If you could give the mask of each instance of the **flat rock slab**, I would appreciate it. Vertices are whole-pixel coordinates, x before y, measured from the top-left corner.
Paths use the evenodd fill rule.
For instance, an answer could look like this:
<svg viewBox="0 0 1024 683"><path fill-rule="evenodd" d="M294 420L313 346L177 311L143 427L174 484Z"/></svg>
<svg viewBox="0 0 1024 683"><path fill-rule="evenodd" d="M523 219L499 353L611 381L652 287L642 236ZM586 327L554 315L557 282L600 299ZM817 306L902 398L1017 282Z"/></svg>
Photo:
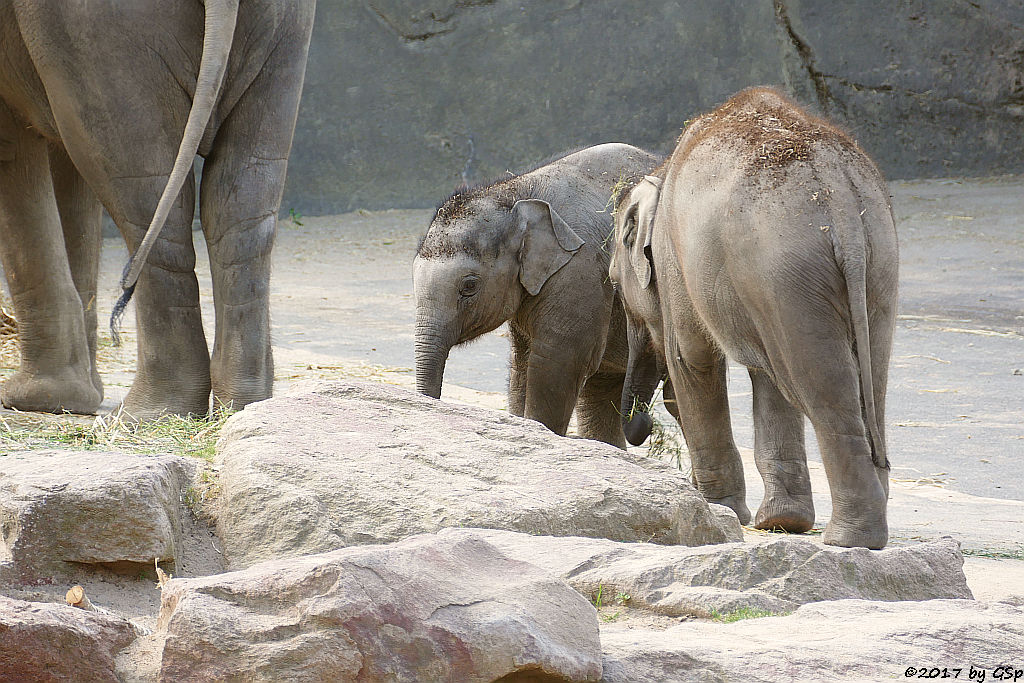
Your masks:
<svg viewBox="0 0 1024 683"><path fill-rule="evenodd" d="M135 630L127 620L114 616L82 610L65 605L21 601L0 596L0 681L16 681L20 683L75 681L116 682L114 658L118 651L130 644L135 637Z"/></svg>
<svg viewBox="0 0 1024 683"><path fill-rule="evenodd" d="M973 598L963 571L964 560L957 542L949 538L906 547L875 551L859 548L833 548L795 537L784 537L758 544L731 543L696 547L672 547L641 543L620 543L598 539L542 537L497 530L446 530L442 535L474 534L482 537L511 557L528 561L559 575L591 600L601 591L604 596L630 595L627 606L668 616L698 616L726 615L746 608L785 614L806 603L853 598L881 601L927 600L941 598Z"/></svg>
<svg viewBox="0 0 1024 683"><path fill-rule="evenodd" d="M159 680L334 681L452 681L547 680L599 681L602 671L596 609L562 580L532 565L508 558L482 539L468 534L456 539L424 534L389 546L348 548L328 553L262 563L247 569L204 578L171 580L164 588L156 636L165 638Z"/></svg>
<svg viewBox="0 0 1024 683"><path fill-rule="evenodd" d="M614 624L601 627L605 683L666 683L736 681L774 683L781 681L869 681L912 678L933 667L946 668L953 679L955 668L962 668L959 679L968 681L971 666L986 670L986 680L993 680L993 671L1006 664L1022 670L1021 655L1024 650L1024 608L1007 603L981 603L969 600L939 600L880 603L856 599L803 605L791 616L750 619L733 623L686 622L662 631L631 629ZM915 668L915 675L908 674L908 667Z"/></svg>
<svg viewBox="0 0 1024 683"><path fill-rule="evenodd" d="M385 543L447 527L499 528L544 535L601 537L616 540L691 545L722 542L735 535L711 510L682 473L668 465L642 456L632 456L604 443L556 436L538 423L499 412L438 401L401 388L378 384L335 383L251 405L227 421L218 444L222 492L218 529L228 561L234 568L277 557L322 552L351 545Z"/></svg>
<svg viewBox="0 0 1024 683"><path fill-rule="evenodd" d="M125 562L152 565L154 560L175 561L182 546L181 495L189 483L196 464L187 459L168 455L143 455L95 451L38 450L9 453L0 456L0 578L27 582L66 572L70 563L118 565Z"/></svg>

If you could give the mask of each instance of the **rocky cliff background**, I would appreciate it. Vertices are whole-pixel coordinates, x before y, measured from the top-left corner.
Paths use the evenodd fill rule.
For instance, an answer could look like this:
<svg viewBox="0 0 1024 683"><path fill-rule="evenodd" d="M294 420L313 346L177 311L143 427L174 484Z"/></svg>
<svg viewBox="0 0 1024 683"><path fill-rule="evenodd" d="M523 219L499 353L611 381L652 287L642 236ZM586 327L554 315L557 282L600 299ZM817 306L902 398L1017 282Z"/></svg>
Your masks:
<svg viewBox="0 0 1024 683"><path fill-rule="evenodd" d="M854 135L891 178L979 175L1024 171L1024 3L1020 0L857 0L841 3L824 0L646 0L642 3L613 0L320 0L283 208L314 215L364 209L432 206L461 183L475 184L528 167L570 148L621 140L667 154L687 120L719 104L740 88L761 84L779 85L817 112L827 114Z"/></svg>

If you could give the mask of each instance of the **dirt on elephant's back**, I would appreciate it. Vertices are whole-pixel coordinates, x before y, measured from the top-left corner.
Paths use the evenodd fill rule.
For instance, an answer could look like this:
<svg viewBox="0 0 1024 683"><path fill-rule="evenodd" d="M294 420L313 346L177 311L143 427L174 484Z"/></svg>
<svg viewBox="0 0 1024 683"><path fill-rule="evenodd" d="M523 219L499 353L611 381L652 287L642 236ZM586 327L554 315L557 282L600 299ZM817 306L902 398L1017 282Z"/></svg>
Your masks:
<svg viewBox="0 0 1024 683"><path fill-rule="evenodd" d="M780 170L797 161L811 160L816 148L826 146L832 149L849 150L864 154L849 136L825 120L812 116L784 95L770 88L752 88L740 92L717 109L691 123L682 134L677 159L683 159L698 145L709 143L716 147L740 148L746 156L748 176L767 170Z"/></svg>

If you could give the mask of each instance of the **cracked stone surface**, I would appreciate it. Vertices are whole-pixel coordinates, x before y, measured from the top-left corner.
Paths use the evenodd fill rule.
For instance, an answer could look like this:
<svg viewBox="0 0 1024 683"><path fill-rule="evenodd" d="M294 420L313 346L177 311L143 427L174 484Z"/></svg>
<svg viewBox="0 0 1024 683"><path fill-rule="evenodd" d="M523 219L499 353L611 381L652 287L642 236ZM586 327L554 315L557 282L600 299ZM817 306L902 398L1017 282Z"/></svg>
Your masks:
<svg viewBox="0 0 1024 683"><path fill-rule="evenodd" d="M702 3L659 0L639 7L611 0L525 0L517 3L491 0L368 0L318 4L284 207L297 206L307 215L366 209L434 206L462 183L475 185L516 170L531 168L561 152L593 144L620 141L666 152L688 118L725 100L732 93L751 84L782 82L783 74L771 3ZM708 69L709 55L718 68Z"/></svg>
<svg viewBox="0 0 1024 683"><path fill-rule="evenodd" d="M165 586L155 639L164 639L160 680L315 680L464 681L543 680L598 681L602 672L597 616L594 607L563 581L529 564L508 558L479 537L442 538L426 534L389 546L354 548L256 565L245 570L199 579L174 579Z"/></svg>
<svg viewBox="0 0 1024 683"><path fill-rule="evenodd" d="M1021 68L1024 51L1024 6L1007 2L973 3L944 0L920 4L816 3L793 0L774 0L777 24L787 49L784 58L787 85L802 101L810 103L848 128L890 177L910 177L1020 172L1021 127L1024 123L1024 73Z"/></svg>
<svg viewBox="0 0 1024 683"><path fill-rule="evenodd" d="M685 122L716 107L742 88L755 85L784 85L799 101L829 115L851 132L890 178L989 174L1024 171L1020 150L1024 120L1024 6L1010 0L833 3L798 0L716 3L651 0L641 6L612 0L468 0L355 0L319 4L283 205L310 215L354 210L434 206L462 183L472 185L536 166L561 151L617 140L662 153L670 152Z"/></svg>
<svg viewBox="0 0 1024 683"><path fill-rule="evenodd" d="M8 452L0 456L0 579L18 582L37 581L76 571L73 565L115 565L133 563L151 567L155 557L163 562L176 562L182 549L181 495L190 481L196 465L188 459L169 455L142 455L96 451L31 450Z"/></svg>
<svg viewBox="0 0 1024 683"><path fill-rule="evenodd" d="M778 614L794 611L800 604L843 599L893 601L973 598L963 571L963 559L958 542L949 538L908 547L874 551L858 548L830 548L799 537L782 537L758 543L732 543L694 547L674 547L640 543L619 543L600 539L541 537L505 531L452 529L442 532L442 536L476 535L485 539L508 556L530 562L555 573L585 595L595 600L599 590L606 596L629 595L628 608L673 617L687 616L706 617L750 608Z"/></svg>
<svg viewBox="0 0 1024 683"><path fill-rule="evenodd" d="M222 495L217 527L231 568L283 556L322 552L350 545L392 542L411 535L451 527L485 527L559 536L587 536L619 540L691 545L722 542L735 537L736 517L719 519L680 471L665 463L627 453L601 442L559 437L540 424L500 412L434 400L406 389L380 384L339 382L324 384L258 403L231 417L224 426L218 446Z"/></svg>
<svg viewBox="0 0 1024 683"><path fill-rule="evenodd" d="M959 677L966 680L971 666L985 670L989 681L996 666L1014 663L1014 653L1024 652L1024 607L1009 603L979 603L969 600L936 600L882 603L859 600L843 600L803 605L790 616L749 619L732 623L683 623L661 631L608 624L601 627L605 683L680 683L718 681L744 681L770 683L784 680L845 681L851 680L872 681L912 678L908 666L925 673L933 667L947 667L951 679L955 668L963 667Z"/></svg>

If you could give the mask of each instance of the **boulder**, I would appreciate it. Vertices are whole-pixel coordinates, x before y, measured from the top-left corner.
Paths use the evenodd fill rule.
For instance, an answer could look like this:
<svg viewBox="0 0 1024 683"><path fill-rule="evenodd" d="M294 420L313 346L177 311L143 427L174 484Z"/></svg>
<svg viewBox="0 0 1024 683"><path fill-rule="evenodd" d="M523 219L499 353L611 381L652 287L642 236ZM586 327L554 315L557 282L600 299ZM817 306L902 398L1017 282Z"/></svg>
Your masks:
<svg viewBox="0 0 1024 683"><path fill-rule="evenodd" d="M0 460L0 577L25 583L69 571L68 563L118 565L137 563L152 567L154 559L174 562L182 546L181 497L190 481L196 464L184 458L166 455L139 455L113 452L44 450L7 453Z"/></svg>
<svg viewBox="0 0 1024 683"><path fill-rule="evenodd" d="M65 605L21 601L0 596L0 681L16 681L20 683L34 683L66 681L116 682L114 662L115 655L135 638L135 630L129 622L120 617L94 612L89 612Z"/></svg>
<svg viewBox="0 0 1024 683"><path fill-rule="evenodd" d="M880 601L927 600L941 598L973 598L965 577L959 543L951 538L881 551L825 546L797 537L781 537L761 543L732 543L695 547L671 547L642 543L619 543L595 539L540 537L495 530L447 530L444 534L470 533L481 536L510 557L528 561L561 576L583 594L593 599L600 589L604 595L629 594L628 607L670 616L697 616L726 615L745 608L785 614L806 603L853 598Z"/></svg>
<svg viewBox="0 0 1024 683"><path fill-rule="evenodd" d="M744 540L743 529L735 512L727 506L714 503L709 503L709 508L716 519L721 529L725 532L725 542L741 542Z"/></svg>
<svg viewBox="0 0 1024 683"><path fill-rule="evenodd" d="M600 537L614 540L693 545L726 541L730 534L683 474L670 465L590 440L559 437L540 424L499 412L434 400L405 389L381 384L335 383L254 404L226 421L218 446L222 494L217 526L227 559L234 568L277 557L322 552L350 545L385 543L447 527L477 527L507 529L542 535Z"/></svg>
<svg viewBox="0 0 1024 683"><path fill-rule="evenodd" d="M776 682L785 680L830 681L910 679L938 667L938 675L946 668L949 678L969 679L971 668L985 670L989 681L997 667L1008 664L1022 670L1019 654L1024 651L1024 608L1005 603L984 604L969 600L939 600L896 602L870 602L862 600L844 600L803 605L790 616L749 619L733 623L687 622L660 631L610 624L601 627L605 683L672 683L722 681Z"/></svg>
<svg viewBox="0 0 1024 683"><path fill-rule="evenodd" d="M597 681L602 671L596 611L583 597L554 576L529 564L508 558L482 539L469 534L454 539L425 534L388 546L348 548L328 553L262 563L241 571L197 579L174 579L165 585L156 636L164 637L160 681L207 680L287 681L443 681L547 680Z"/></svg>

